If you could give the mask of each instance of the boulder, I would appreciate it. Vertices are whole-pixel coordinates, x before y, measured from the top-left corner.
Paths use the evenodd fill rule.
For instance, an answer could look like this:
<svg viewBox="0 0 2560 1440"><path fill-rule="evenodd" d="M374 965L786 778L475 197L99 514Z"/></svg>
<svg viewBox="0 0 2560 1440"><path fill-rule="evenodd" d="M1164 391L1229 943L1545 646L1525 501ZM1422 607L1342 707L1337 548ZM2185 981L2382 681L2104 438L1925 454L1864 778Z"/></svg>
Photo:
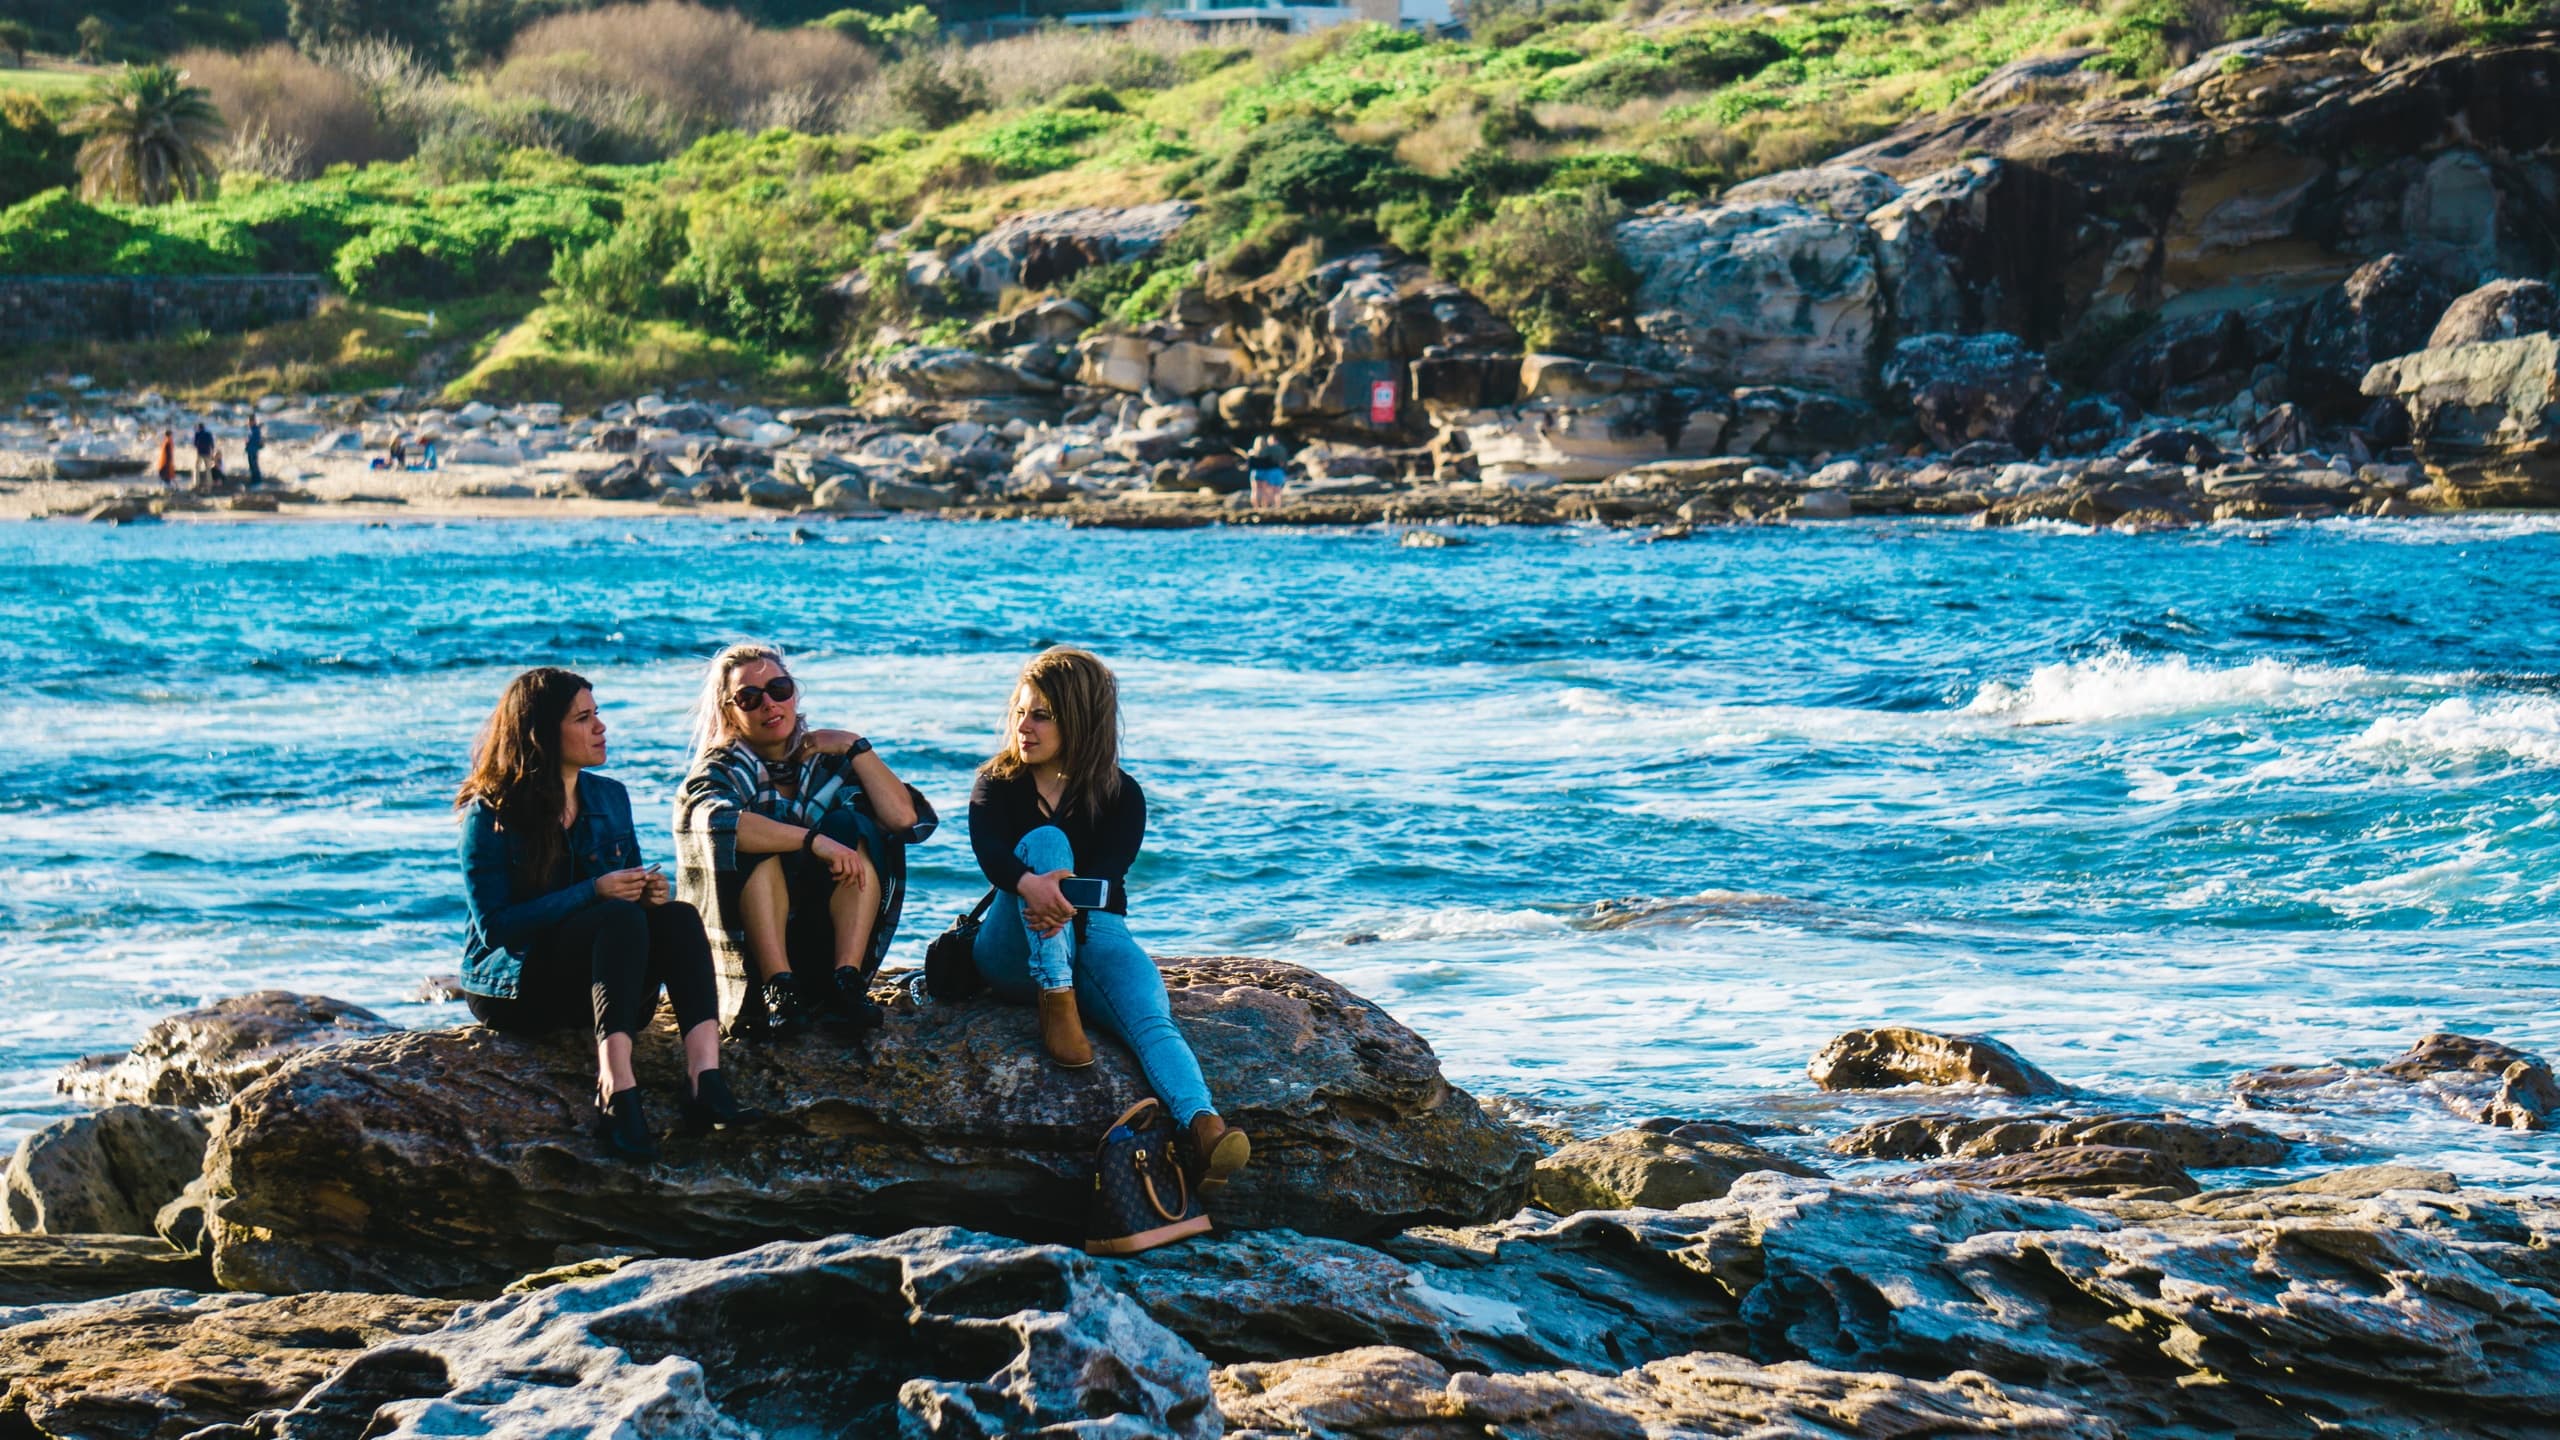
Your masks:
<svg viewBox="0 0 2560 1440"><path fill-rule="evenodd" d="M2055 261L2074 245L2082 203L2077 187L2053 179L2037 168L1979 155L1909 181L1902 193L1863 216L1871 235L1884 309L1901 335L1983 332L2043 333L2052 320Z"/></svg>
<svg viewBox="0 0 2560 1440"><path fill-rule="evenodd" d="M1078 382L1089 387L1135 394L1143 392L1151 381L1156 343L1138 335L1115 333L1086 336L1076 347Z"/></svg>
<svg viewBox="0 0 2560 1440"><path fill-rule="evenodd" d="M1481 475L1498 483L1524 487L1607 477L1639 465L1713 456L1724 439L1729 413L1718 398L1695 389L1677 388L1583 397L1552 396L1501 409L1459 413L1447 417L1450 430L1463 437Z"/></svg>
<svg viewBox="0 0 2560 1440"><path fill-rule="evenodd" d="M1886 387L1907 400L1925 436L1940 450L1951 451L1976 440L1999 441L2029 455L2041 449L2053 429L2056 395L2047 377L2044 360L2014 336L1994 333L1978 335L1922 335L1898 343L1882 375Z"/></svg>
<svg viewBox="0 0 2560 1440"><path fill-rule="evenodd" d="M739 496L750 506L787 511L795 511L810 505L812 494L802 486L770 473L759 473L739 479Z"/></svg>
<svg viewBox="0 0 2560 1440"><path fill-rule="evenodd" d="M1323 1440L1454 1440L1467 1436L1544 1436L1618 1440L1718 1436L1786 1437L1955 1435L2023 1440L2116 1440L2115 1425L2044 1393L2002 1383L1970 1369L1927 1381L1881 1372L1845 1373L1796 1362L1764 1366L1730 1354L1691 1354L1608 1375L1569 1370L1522 1374L1455 1373L1426 1357L1396 1347L1372 1347L1310 1359L1229 1366L1214 1375L1216 1400L1232 1440L1314 1437Z"/></svg>
<svg viewBox="0 0 2560 1440"><path fill-rule="evenodd" d="M870 504L880 509L898 511L943 510L955 503L956 493L952 488L880 477L869 481L868 496Z"/></svg>
<svg viewBox="0 0 2560 1440"><path fill-rule="evenodd" d="M1948 1183L2019 1194L2062 1197L2175 1198L2199 1194L2201 1187L2182 1165L2161 1151L2092 1144L1939 1161L1922 1165L1895 1179L1903 1184Z"/></svg>
<svg viewBox="0 0 2560 1440"><path fill-rule="evenodd" d="M1091 307L1072 298L1052 297L976 325L972 333L993 349L1024 345L1069 345L1099 319Z"/></svg>
<svg viewBox="0 0 2560 1440"><path fill-rule="evenodd" d="M156 1235L156 1214L201 1173L208 1134L204 1121L193 1111L177 1107L122 1104L50 1124L23 1139L0 1185L0 1233Z"/></svg>
<svg viewBox="0 0 2560 1440"><path fill-rule="evenodd" d="M1788 384L1854 395L1867 385L1882 314L1882 294L1866 228L1859 220L1834 218L1796 203L1770 201L1670 208L1628 219L1617 230L1618 248L1635 275L1632 338L1615 347L1638 364L1726 385Z"/></svg>
<svg viewBox="0 0 2560 1440"><path fill-rule="evenodd" d="M22 1427L25 1434L70 1437L176 1437L246 1423L257 1412L290 1406L330 1374L371 1346L441 1328L456 1308L453 1302L397 1296L330 1294L270 1298L157 1290L70 1306L0 1329L0 1427Z"/></svg>
<svg viewBox="0 0 2560 1440"><path fill-rule="evenodd" d="M166 1288L195 1289L210 1287L212 1275L204 1258L175 1250L156 1237L123 1235L0 1235L0 1325L36 1317L5 1307L49 1305Z"/></svg>
<svg viewBox="0 0 2560 1440"><path fill-rule="evenodd" d="M367 1010L329 997L268 990L219 1000L208 1006L163 1017L129 1053L89 1056L66 1067L55 1083L61 1093L91 1105L132 1104L211 1108L228 1102L236 1093L312 1048L394 1031L395 1027Z"/></svg>
<svg viewBox="0 0 2560 1440"><path fill-rule="evenodd" d="M1814 489L1805 492L1797 498L1787 513L1794 520L1840 520L1852 518L1855 512L1853 503L1849 494L1837 489Z"/></svg>
<svg viewBox="0 0 2560 1440"><path fill-rule="evenodd" d="M1836 219L1859 220L1903 194L1903 186L1879 170L1857 165L1827 165L1776 172L1734 184L1720 198L1727 203L1789 203Z"/></svg>
<svg viewBox="0 0 2560 1440"><path fill-rule="evenodd" d="M1253 377L1248 358L1239 348L1181 340L1157 351L1152 358L1150 374L1153 387L1168 394L1188 396L1227 390L1244 384Z"/></svg>
<svg viewBox="0 0 2560 1440"><path fill-rule="evenodd" d="M1011 217L950 257L949 272L959 283L992 301L1010 287L1036 291L1056 286L1092 266L1125 262L1152 254L1196 212L1189 202L1173 200L1138 206L1078 208Z"/></svg>
<svg viewBox="0 0 2560 1440"><path fill-rule="evenodd" d="M2519 1130L2544 1130L2560 1122L2560 1088L2549 1065L2539 1057L2495 1041L2445 1032L2429 1033L2400 1056L2380 1067L2379 1074L2422 1083L2455 1113L2479 1122Z"/></svg>
<svg viewBox="0 0 2560 1440"><path fill-rule="evenodd" d="M2164 1115L2121 1114L2077 1116L2055 1113L1990 1116L1932 1112L1873 1122L1828 1142L1840 1154L1904 1160L1998 1156L2092 1145L2145 1150L2164 1155L2182 1165L2203 1168L2280 1165L2289 1157L2293 1145L2283 1137L2247 1122L2211 1123Z"/></svg>
<svg viewBox="0 0 2560 1440"><path fill-rule="evenodd" d="M2363 409L2362 382L2376 364L2423 348L2456 296L2432 268L2394 253L2362 265L2335 288L2322 294L2306 313L2292 350L2290 382L2293 399L2317 418L2349 420Z"/></svg>
<svg viewBox="0 0 2560 1440"><path fill-rule="evenodd" d="M1806 1177L1820 1173L1747 1141L1689 1137L1635 1129L1616 1132L1567 1145L1539 1162L1531 1182L1530 1203L1556 1214L1635 1208L1673 1209L1696 1200L1721 1198L1741 1175L1767 1170Z"/></svg>
<svg viewBox="0 0 2560 1440"><path fill-rule="evenodd" d="M898 985L888 1027L859 1049L825 1037L732 1052L724 1064L741 1097L776 1114L779 1124L752 1135L670 1139L667 1163L634 1169L602 1158L591 1139L593 1048L573 1035L534 1041L473 1028L392 1035L319 1055L240 1096L208 1160L208 1234L226 1287L284 1292L338 1287L451 1293L490 1288L548 1263L561 1246L603 1245L683 1254L786 1238L954 1221L1037 1240L1080 1237L1093 1147L1114 1116L1148 1091L1125 1050L1101 1043L1094 1068L1062 1074L1040 1056L1031 1011L986 1000L926 1005ZM1446 1082L1428 1045L1375 1006L1309 970L1253 959L1166 960L1174 1014L1214 1082L1221 1112L1256 1138L1255 1160L1218 1201L1219 1223L1358 1238L1427 1223L1464 1223L1510 1212L1525 1196L1536 1147ZM637 1048L643 1086L658 1096L677 1085L672 1044L652 1035Z"/></svg>
<svg viewBox="0 0 2560 1440"><path fill-rule="evenodd" d="M2560 331L2560 293L2541 280L2504 279L2490 282L2453 300L2423 346L2429 349L2513 339L2523 335Z"/></svg>
<svg viewBox="0 0 2560 1440"><path fill-rule="evenodd" d="M642 1260L603 1275L467 1306L443 1330L374 1346L271 1422L275 1440L480 1434L571 1436L648 1435L737 1440L766 1435L896 1435L948 1440L1039 1434L1210 1440L1220 1433L1204 1358L1098 1279L1095 1262L1078 1252L940 1228L874 1241L844 1235L809 1244L776 1244L710 1260Z"/></svg>
<svg viewBox="0 0 2560 1440"><path fill-rule="evenodd" d="M1808 1073L1816 1087L1826 1090L1867 1090L1912 1085L1944 1086L1982 1085L2020 1096L2043 1097L2069 1094L2067 1088L1995 1038L1981 1035L1948 1035L1905 1026L1849 1031L1831 1041L1809 1062Z"/></svg>
<svg viewBox="0 0 2560 1440"><path fill-rule="evenodd" d="M2560 505L2560 335L2541 333L2511 339L2424 350L2376 365L2362 380L2366 395L2397 398L2410 416L2416 447L2442 502L2450 508Z"/></svg>

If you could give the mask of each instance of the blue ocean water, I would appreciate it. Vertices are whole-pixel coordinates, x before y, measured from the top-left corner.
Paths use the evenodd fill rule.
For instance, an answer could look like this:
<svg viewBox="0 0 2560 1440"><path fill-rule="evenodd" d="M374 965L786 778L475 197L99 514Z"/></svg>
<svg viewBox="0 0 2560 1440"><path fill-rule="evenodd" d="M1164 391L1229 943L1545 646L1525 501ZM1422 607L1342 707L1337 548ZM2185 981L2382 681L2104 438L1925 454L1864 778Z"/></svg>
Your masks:
<svg viewBox="0 0 2560 1440"><path fill-rule="evenodd" d="M955 823L913 857L918 890L899 962L980 890L958 820L1019 660L1052 641L1088 643L1117 664L1128 704L1128 761L1154 805L1132 922L1159 953L1257 952L1317 967L1373 997L1432 1041L1457 1082L1584 1127L1662 1113L1795 1123L1820 1136L1922 1101L1814 1093L1804 1061L1838 1030L1889 1021L1992 1032L2105 1103L2234 1115L2229 1076L2268 1063L2385 1058L2431 1028L2458 1028L2559 1056L2560 522L2519 517L2232 527L2141 538L1902 521L1715 532L1678 545L1593 529L1471 533L1463 548L1405 550L1385 531L1110 533L1031 524L752 524L651 516L603 521L0 528L0 1138L64 1112L50 1077L74 1055L127 1045L160 1013L262 985L330 992L414 1024L458 1022L460 1007L415 999L426 976L457 969L460 914L449 799L475 728L514 669L559 662L592 676L656 859L700 658L727 639L759 634L794 650L815 721L862 729ZM2260 1117L2309 1141L2302 1164L2405 1157L2493 1185L2560 1186L2560 1137L2491 1131L2396 1089L2315 1114Z"/></svg>

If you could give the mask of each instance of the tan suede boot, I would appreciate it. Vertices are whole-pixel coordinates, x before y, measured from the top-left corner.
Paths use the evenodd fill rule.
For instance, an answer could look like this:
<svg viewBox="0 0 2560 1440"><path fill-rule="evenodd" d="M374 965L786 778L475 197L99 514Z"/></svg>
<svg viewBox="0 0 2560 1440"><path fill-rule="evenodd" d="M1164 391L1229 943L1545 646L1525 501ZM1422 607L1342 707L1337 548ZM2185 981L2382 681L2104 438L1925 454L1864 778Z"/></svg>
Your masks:
<svg viewBox="0 0 2560 1440"><path fill-rule="evenodd" d="M1194 1185L1205 1196L1221 1188L1249 1162L1251 1150L1249 1138L1243 1131L1230 1127L1214 1112L1202 1112L1191 1121Z"/></svg>
<svg viewBox="0 0 2560 1440"><path fill-rule="evenodd" d="M1061 1068L1080 1069L1093 1064L1094 1055L1081 1023L1073 988L1039 991L1038 1007L1042 1042L1047 1053Z"/></svg>

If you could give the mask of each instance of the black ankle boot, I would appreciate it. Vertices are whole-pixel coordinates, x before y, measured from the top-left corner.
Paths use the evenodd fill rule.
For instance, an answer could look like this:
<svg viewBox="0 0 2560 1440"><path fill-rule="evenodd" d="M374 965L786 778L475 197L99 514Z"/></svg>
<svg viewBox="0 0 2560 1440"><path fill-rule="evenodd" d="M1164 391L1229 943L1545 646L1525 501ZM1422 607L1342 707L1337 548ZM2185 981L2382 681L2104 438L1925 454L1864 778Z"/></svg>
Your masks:
<svg viewBox="0 0 2560 1440"><path fill-rule="evenodd" d="M761 1025L749 1031L749 1039L774 1039L797 1033L806 1027L808 1003L792 973L785 971L759 981L759 991L765 1012Z"/></svg>
<svg viewBox="0 0 2560 1440"><path fill-rule="evenodd" d="M660 1152L643 1110L641 1092L635 1087L614 1092L599 1104L598 1134L607 1156L646 1163L658 1160Z"/></svg>
<svg viewBox="0 0 2560 1440"><path fill-rule="evenodd" d="M886 1011L869 998L868 976L857 967L839 967L833 973L833 995L829 1018L832 1023L858 1036L878 1030L885 1024Z"/></svg>
<svg viewBox="0 0 2560 1440"><path fill-rule="evenodd" d="M763 1110L742 1105L729 1088L721 1071L716 1067L704 1071L695 1078L691 1090L680 1095L680 1108L688 1131L698 1134L714 1130L743 1129L761 1124L769 1117Z"/></svg>

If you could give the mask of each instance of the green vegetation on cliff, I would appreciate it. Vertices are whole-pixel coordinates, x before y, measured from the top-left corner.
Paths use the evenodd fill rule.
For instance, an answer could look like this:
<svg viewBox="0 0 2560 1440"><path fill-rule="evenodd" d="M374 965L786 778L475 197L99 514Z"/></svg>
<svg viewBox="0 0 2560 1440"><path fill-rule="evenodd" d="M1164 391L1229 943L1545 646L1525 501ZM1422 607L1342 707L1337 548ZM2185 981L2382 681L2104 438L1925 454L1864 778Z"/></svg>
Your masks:
<svg viewBox="0 0 2560 1440"><path fill-rule="evenodd" d="M956 338L974 314L958 293L902 285L905 250L966 239L1019 211L1183 197L1202 211L1156 258L1088 271L1070 291L1127 319L1148 318L1200 267L1235 278L1300 267L1348 247L1385 241L1427 258L1546 342L1609 326L1627 302L1607 230L1633 206L1712 195L1746 176L1816 161L1915 117L1949 108L2006 61L2074 46L2097 48L2108 83L2130 89L2213 44L2300 24L2350 24L2378 48L2443 47L2533 21L2527 0L2461 0L2454 9L2391 8L2405 0L1829 0L1749 17L1572 0L1534 12L1485 8L1465 41L1362 26L1291 40L1250 31L1048 32L966 49L909 30L905 55L873 55L841 37L877 27L840 21L802 34L851 56L820 93L782 69L766 32L662 5L622 52L614 16L576 16L528 31L502 62L447 72L356 52L277 53L253 69L214 85L235 123L231 170L216 197L153 209L87 201L31 182L69 183L41 109L0 108L1 273L324 272L358 305L415 307L469 297L523 315L513 331L474 348L457 393L562 393L712 376L795 396L821 386L827 356L905 337ZM310 119L354 105L370 163L315 170L315 146L360 127Z"/></svg>

